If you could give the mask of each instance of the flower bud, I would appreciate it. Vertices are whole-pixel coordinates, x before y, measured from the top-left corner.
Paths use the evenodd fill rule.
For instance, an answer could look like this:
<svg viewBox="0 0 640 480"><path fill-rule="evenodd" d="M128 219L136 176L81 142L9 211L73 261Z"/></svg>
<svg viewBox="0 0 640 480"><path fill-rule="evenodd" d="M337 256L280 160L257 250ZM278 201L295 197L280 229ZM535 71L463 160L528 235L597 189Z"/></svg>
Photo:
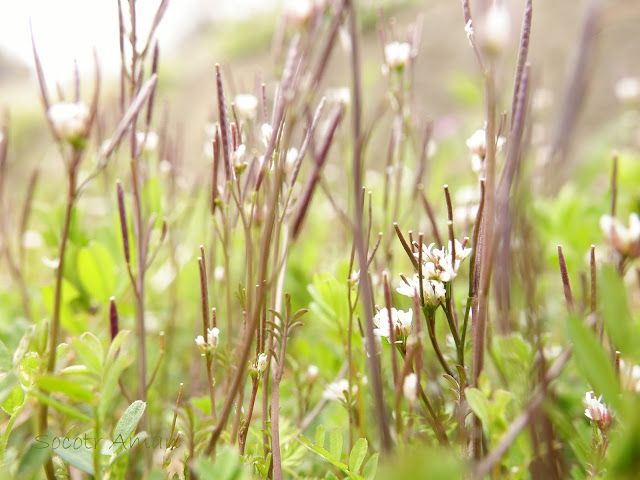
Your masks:
<svg viewBox="0 0 640 480"><path fill-rule="evenodd" d="M498 54L504 51L509 46L511 39L511 20L509 11L506 5L502 2L494 2L489 8L484 17L481 25L482 27L479 33L481 47L491 54Z"/></svg>
<svg viewBox="0 0 640 480"><path fill-rule="evenodd" d="M89 110L85 103L81 102L71 103L73 102L60 102L49 107L47 114L57 135L75 147L81 147L87 133L89 117Z"/></svg>
<svg viewBox="0 0 640 480"><path fill-rule="evenodd" d="M385 45L384 49L386 65L391 69L402 70L409 61L411 53L411 48L409 44L405 42L392 42Z"/></svg>

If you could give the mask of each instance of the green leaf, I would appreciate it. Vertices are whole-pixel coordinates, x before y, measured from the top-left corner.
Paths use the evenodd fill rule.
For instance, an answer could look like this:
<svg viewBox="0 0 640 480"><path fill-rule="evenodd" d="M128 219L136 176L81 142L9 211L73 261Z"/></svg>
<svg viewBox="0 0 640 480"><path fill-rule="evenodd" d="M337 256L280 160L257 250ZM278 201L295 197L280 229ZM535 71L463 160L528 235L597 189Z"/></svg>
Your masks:
<svg viewBox="0 0 640 480"><path fill-rule="evenodd" d="M3 402L11 395L18 384L18 379L16 375L12 373L10 373L0 377L0 402Z"/></svg>
<svg viewBox="0 0 640 480"><path fill-rule="evenodd" d="M315 435L314 440L315 445L320 447L324 447L325 439L325 429L323 425L318 425L315 431Z"/></svg>
<svg viewBox="0 0 640 480"><path fill-rule="evenodd" d="M353 447L350 454L349 461L349 470L355 473L358 472L366 455L368 448L368 443L365 438L361 438L356 441Z"/></svg>
<svg viewBox="0 0 640 480"><path fill-rule="evenodd" d="M330 446L329 451L333 459L340 461L342 454L342 449L343 441L342 432L338 428L331 430L330 437Z"/></svg>
<svg viewBox="0 0 640 480"><path fill-rule="evenodd" d="M104 376L102 382L102 393L100 397L100 402L98 408L98 414L100 418L103 418L106 412L115 390L118 384L118 380L123 371L131 364L132 360L129 355L121 355L116 358L115 362L111 368L105 370Z"/></svg>
<svg viewBox="0 0 640 480"><path fill-rule="evenodd" d="M22 387L18 384L2 403L2 408L7 414L12 415L21 409L24 404L25 399L25 395Z"/></svg>
<svg viewBox="0 0 640 480"><path fill-rule="evenodd" d="M130 333L130 330L120 330L109 346L104 365L105 372L109 370L114 359L118 351Z"/></svg>
<svg viewBox="0 0 640 480"><path fill-rule="evenodd" d="M370 456L363 469L363 476L365 480L373 480L376 474L378 463L379 454L377 453Z"/></svg>
<svg viewBox="0 0 640 480"><path fill-rule="evenodd" d="M94 475L93 460L93 451L88 449L83 444L79 449L71 448L67 448L61 447L54 450L54 453L61 457L67 463L91 475Z"/></svg>
<svg viewBox="0 0 640 480"><path fill-rule="evenodd" d="M87 389L84 382L80 382L64 378L52 376L44 376L35 380L37 385L44 390L50 392L63 393L71 399L80 402L92 403L95 398L94 393Z"/></svg>
<svg viewBox="0 0 640 480"><path fill-rule="evenodd" d="M581 319L571 315L567 321L567 326L569 337L573 342L573 347L575 363L580 373L592 387L596 396L603 395L606 402L619 406L619 384L611 361L607 354L602 347L594 332L583 323Z"/></svg>
<svg viewBox="0 0 640 480"><path fill-rule="evenodd" d="M102 374L102 362L104 353L102 345L100 341L96 336L89 332L84 332L79 339L72 339L73 346L81 362L89 368L94 373L100 377Z"/></svg>
<svg viewBox="0 0 640 480"><path fill-rule="evenodd" d="M12 357L4 343L0 339L0 374L4 374L8 372L12 369L13 364Z"/></svg>
<svg viewBox="0 0 640 480"><path fill-rule="evenodd" d="M468 403L471 409L474 413L482 422L485 428L488 428L489 424L489 404L487 399L479 389L472 387L465 388L465 395Z"/></svg>
<svg viewBox="0 0 640 480"><path fill-rule="evenodd" d="M140 400L136 400L130 405L119 420L114 432L114 442L122 441L123 442L127 440L134 432L146 408L146 403Z"/></svg>
<svg viewBox="0 0 640 480"><path fill-rule="evenodd" d="M76 334L80 334L87 330L87 324L86 317L75 315L69 305L80 296L79 292L71 282L63 278L62 282L60 314L60 319L62 326L71 332ZM53 315L54 295L54 286L48 286L41 289L43 302L49 313L49 315Z"/></svg>
<svg viewBox="0 0 640 480"><path fill-rule="evenodd" d="M17 472L16 478L24 479L32 477L36 472L42 468L42 466L47 459L50 453L49 448L36 440L30 440L21 457Z"/></svg>
<svg viewBox="0 0 640 480"><path fill-rule="evenodd" d="M73 407L67 405L52 398L37 391L33 391L29 394L37 399L41 402L50 406L70 417L75 418L81 421L92 424L93 422L92 418L88 416L79 410Z"/></svg>
<svg viewBox="0 0 640 480"><path fill-rule="evenodd" d="M637 352L638 348L635 344L631 319L624 281L616 271L612 265L607 264L602 267L598 280L599 305L602 311L602 316L606 330L613 342L616 349L621 351L623 356L632 354Z"/></svg>
<svg viewBox="0 0 640 480"><path fill-rule="evenodd" d="M103 246L96 242L91 242L88 247L81 248L77 256L77 270L78 276L83 287L89 295L102 303L107 303L114 292L116 281L114 262L108 250Z"/></svg>

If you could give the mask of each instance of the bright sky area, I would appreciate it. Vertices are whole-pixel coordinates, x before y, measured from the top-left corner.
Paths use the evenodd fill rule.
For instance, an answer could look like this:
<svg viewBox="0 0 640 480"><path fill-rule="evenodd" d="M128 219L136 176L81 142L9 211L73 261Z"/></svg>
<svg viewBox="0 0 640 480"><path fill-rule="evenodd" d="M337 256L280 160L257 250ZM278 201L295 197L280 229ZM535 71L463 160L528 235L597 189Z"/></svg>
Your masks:
<svg viewBox="0 0 640 480"><path fill-rule="evenodd" d="M33 63L29 24L31 22L38 51L47 77L64 83L69 79L73 69L73 61L77 60L81 71L91 71L93 67L93 50L96 49L102 69L108 73L117 71L119 65L117 0L0 0L0 48L32 67ZM194 19L216 19L248 16L256 12L268 9L278 2L273 0L169 0L168 10L157 32L161 48L165 51L175 45L195 27ZM147 33L160 0L138 0L135 6L142 32ZM129 3L123 0L124 7Z"/></svg>

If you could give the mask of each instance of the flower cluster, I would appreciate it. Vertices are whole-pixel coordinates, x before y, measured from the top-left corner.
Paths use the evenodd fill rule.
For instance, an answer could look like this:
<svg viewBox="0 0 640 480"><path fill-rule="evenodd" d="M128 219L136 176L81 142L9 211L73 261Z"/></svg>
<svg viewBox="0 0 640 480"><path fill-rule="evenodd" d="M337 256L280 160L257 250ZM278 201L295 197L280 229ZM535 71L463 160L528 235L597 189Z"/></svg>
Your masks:
<svg viewBox="0 0 640 480"><path fill-rule="evenodd" d="M446 296L446 289L445 284L451 281L456 275L461 263L471 252L472 248L465 248L468 240L466 237L462 243L455 239L455 249L449 240L448 248L434 249L434 243L427 246L422 244L422 254L414 253L417 258L422 258L421 272L422 276L422 291L425 303L436 308ZM396 292L413 298L420 290L420 278L418 272L410 279L401 275L403 281Z"/></svg>
<svg viewBox="0 0 640 480"><path fill-rule="evenodd" d="M207 330L207 339L205 343L204 336L200 335L196 337L195 342L202 355L203 356L212 351L218 346L219 336L220 330L215 327Z"/></svg>
<svg viewBox="0 0 640 480"><path fill-rule="evenodd" d="M611 422L612 415L606 404L601 403L602 396L596 398L593 392L587 392L585 396L584 403L586 408L585 410L585 414L602 432L606 432Z"/></svg>
<svg viewBox="0 0 640 480"><path fill-rule="evenodd" d="M636 213L632 213L629 218L629 228L627 228L617 219L609 215L602 216L600 220L600 225L605 236L605 239L621 256L633 259L640 256L640 218Z"/></svg>
<svg viewBox="0 0 640 480"><path fill-rule="evenodd" d="M406 312L391 307L391 322L393 326L396 343L402 343L402 341L408 337L412 330L413 310L410 309ZM384 337L390 342L391 333L390 328L388 308L383 308L373 317L373 321L376 328L373 330L374 334L381 338Z"/></svg>

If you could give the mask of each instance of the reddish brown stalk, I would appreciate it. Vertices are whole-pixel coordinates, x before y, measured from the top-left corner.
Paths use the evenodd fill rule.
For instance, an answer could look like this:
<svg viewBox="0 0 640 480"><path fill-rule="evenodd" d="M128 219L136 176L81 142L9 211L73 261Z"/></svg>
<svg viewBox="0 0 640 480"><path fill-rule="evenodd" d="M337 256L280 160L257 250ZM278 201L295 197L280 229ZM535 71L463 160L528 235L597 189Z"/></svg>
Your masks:
<svg viewBox="0 0 640 480"><path fill-rule="evenodd" d="M154 85L149 95L149 101L147 105L147 110L145 120L145 125L148 130L151 123L153 111L155 93L156 89ZM156 42L153 52L152 66L151 71L152 75L157 74L159 55L159 48Z"/></svg>
<svg viewBox="0 0 640 480"><path fill-rule="evenodd" d="M414 268L417 273L419 269L419 264L414 255L412 250L410 246L407 242L399 228L398 224L394 221L393 226L398 237L407 255L411 261Z"/></svg>
<svg viewBox="0 0 640 480"><path fill-rule="evenodd" d="M428 159L428 145L431 140L433 131L433 122L429 121L425 123L425 125L423 133L420 154L418 160L417 169L415 173L415 178L413 190L416 196L421 189L422 182Z"/></svg>
<svg viewBox="0 0 640 480"><path fill-rule="evenodd" d="M117 188L117 195L119 216L123 246L125 260L128 266L130 263L130 258L129 239L126 215L124 199L124 195L121 183L118 179L116 182Z"/></svg>
<svg viewBox="0 0 640 480"><path fill-rule="evenodd" d="M111 340L113 341L117 335L119 330L118 314L115 301L115 297L111 296L110 299L110 328Z"/></svg>
<svg viewBox="0 0 640 480"><path fill-rule="evenodd" d="M434 213L432 208L426 197L426 196L422 187L419 187L421 197L423 206L429 218L432 228L432 232L437 245L441 246L443 245L436 222Z"/></svg>
<svg viewBox="0 0 640 480"><path fill-rule="evenodd" d="M289 182L289 186L292 187L296 181L303 158L313 138L317 125L326 102L326 98L322 97L315 112L310 126L306 133L305 137L299 151L291 173L291 178Z"/></svg>
<svg viewBox="0 0 640 480"><path fill-rule="evenodd" d="M570 313L574 311L574 304L573 297L570 284L568 271L564 255L563 256L562 246L558 244L558 253L559 263L562 281L564 292L565 299L567 307Z"/></svg>
<svg viewBox="0 0 640 480"><path fill-rule="evenodd" d="M362 297L366 330L367 351L374 352L376 347L373 331L373 308L371 284L367 269L367 253L365 249L365 242L363 224L363 208L358 200L362 187L361 100L361 86L359 50L357 41L358 37L355 5L353 1L348 0L350 21L349 25L351 45L351 69L353 85L353 102L352 107L353 135L352 139L353 145L352 173L353 177L353 191L355 207L353 231L357 257L360 268L360 289ZM391 439L383 397L383 392L379 356L371 355L369 359L369 364L376 417L380 433L381 450L385 453L391 452Z"/></svg>
<svg viewBox="0 0 640 480"><path fill-rule="evenodd" d="M203 338L207 341L208 332L207 331L209 327L209 310L208 287L205 258L204 255L204 247L200 246L201 255L198 259L199 270L200 274L201 305L203 328Z"/></svg>
<svg viewBox="0 0 640 480"><path fill-rule="evenodd" d="M327 134L321 147L316 156L315 160L314 169L306 186L299 202L300 206L292 224L292 238L294 241L297 237L307 213L316 185L319 180L322 168L327 159L327 155L334 135L343 113L344 108L341 104L334 111Z"/></svg>
<svg viewBox="0 0 640 480"><path fill-rule="evenodd" d="M216 214L215 213L216 205L216 201L218 194L218 173L220 162L220 139L219 130L217 126L216 128L215 136L213 140L213 152L212 175L211 201L210 210L212 215Z"/></svg>

